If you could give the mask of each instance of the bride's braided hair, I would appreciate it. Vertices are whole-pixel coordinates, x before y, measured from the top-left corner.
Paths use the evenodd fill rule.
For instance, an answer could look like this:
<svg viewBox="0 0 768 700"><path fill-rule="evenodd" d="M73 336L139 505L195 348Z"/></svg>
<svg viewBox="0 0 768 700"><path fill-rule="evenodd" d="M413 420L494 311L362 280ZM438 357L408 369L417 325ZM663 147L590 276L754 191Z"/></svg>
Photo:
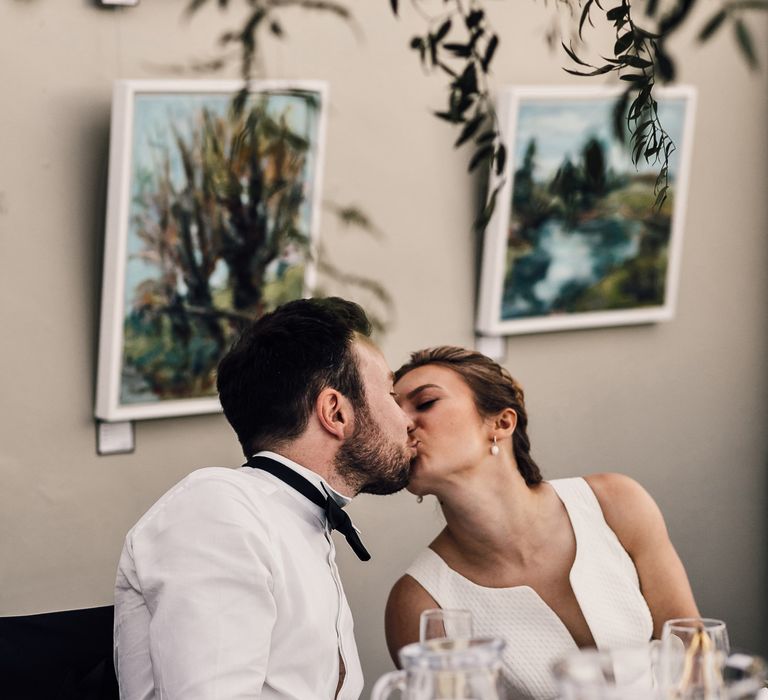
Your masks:
<svg viewBox="0 0 768 700"><path fill-rule="evenodd" d="M472 391L478 412L484 417L492 416L507 408L512 408L517 413L517 423L512 438L513 449L519 470L528 485L534 485L542 482L542 475L538 466L530 455L530 442L527 432L528 417L525 408L523 390L506 369L481 353L455 346L440 346L412 352L410 360L395 372L395 382L414 369L426 365L433 364L450 368L460 375Z"/></svg>

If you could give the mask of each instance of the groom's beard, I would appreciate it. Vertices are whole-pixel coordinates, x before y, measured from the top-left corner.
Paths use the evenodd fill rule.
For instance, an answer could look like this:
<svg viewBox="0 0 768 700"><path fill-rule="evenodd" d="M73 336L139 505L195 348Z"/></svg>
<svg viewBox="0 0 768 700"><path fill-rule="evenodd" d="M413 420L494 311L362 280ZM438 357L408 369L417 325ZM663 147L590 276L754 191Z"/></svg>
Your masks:
<svg viewBox="0 0 768 700"><path fill-rule="evenodd" d="M355 410L355 426L352 436L343 443L335 458L335 465L338 472L356 492L383 495L394 493L401 490L407 485L410 472L411 449L404 443L399 444L385 438L378 424L374 421L367 405Z"/></svg>

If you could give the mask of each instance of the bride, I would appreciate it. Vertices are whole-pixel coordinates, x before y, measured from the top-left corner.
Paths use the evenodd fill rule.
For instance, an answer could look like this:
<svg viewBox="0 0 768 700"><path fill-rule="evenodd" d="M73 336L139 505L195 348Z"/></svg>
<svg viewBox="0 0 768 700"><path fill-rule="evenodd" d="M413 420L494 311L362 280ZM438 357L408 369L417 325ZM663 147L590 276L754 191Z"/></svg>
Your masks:
<svg viewBox="0 0 768 700"><path fill-rule="evenodd" d="M542 700L557 696L549 668L556 659L579 647L615 648L640 645L659 635L665 619L699 615L683 565L671 543L661 513L650 495L632 479L617 472L545 481L530 453L523 391L506 370L480 353L447 345L417 352L395 373L397 400L413 422L412 437L418 442L408 489L419 497L436 495L447 525L393 586L386 608L386 637L393 660L402 646L418 640L419 614L429 608L465 608L472 612L475 637L501 637L507 641L503 662L504 679L514 697Z"/></svg>

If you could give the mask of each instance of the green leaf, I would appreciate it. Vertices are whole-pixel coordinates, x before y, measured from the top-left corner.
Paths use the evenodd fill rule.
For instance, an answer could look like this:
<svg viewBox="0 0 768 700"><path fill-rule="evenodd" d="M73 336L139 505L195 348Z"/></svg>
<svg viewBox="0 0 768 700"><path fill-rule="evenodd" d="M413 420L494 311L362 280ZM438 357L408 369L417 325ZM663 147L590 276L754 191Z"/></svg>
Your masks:
<svg viewBox="0 0 768 700"><path fill-rule="evenodd" d="M430 34L428 37L428 44L430 60L433 66L438 62L437 54L437 43L434 36Z"/></svg>
<svg viewBox="0 0 768 700"><path fill-rule="evenodd" d="M758 60L754 48L751 36L747 27L742 18L737 18L734 23L734 26L737 42L750 68L754 69L758 67Z"/></svg>
<svg viewBox="0 0 768 700"><path fill-rule="evenodd" d="M477 131L487 116L484 114L479 114L468 121L462 130L459 137L453 146L458 148L471 138Z"/></svg>
<svg viewBox="0 0 768 700"><path fill-rule="evenodd" d="M587 77L592 76L604 74L609 72L615 69L615 67L610 65L605 65L599 68L598 68L593 71L589 72L581 72L568 69L562 69L566 72L574 75Z"/></svg>
<svg viewBox="0 0 768 700"><path fill-rule="evenodd" d="M491 141L497 136L496 131L492 129L486 131L479 135L475 141L478 144L487 143L485 142Z"/></svg>
<svg viewBox="0 0 768 700"><path fill-rule="evenodd" d="M465 121L463 114L474 103L474 99L472 95L464 93L459 90L453 90L450 95L449 102L449 110L457 119L457 121Z"/></svg>
<svg viewBox="0 0 768 700"><path fill-rule="evenodd" d="M635 120L639 118L644 110L646 109L647 105L645 102L635 99L630 107L629 111L627 116L629 120Z"/></svg>
<svg viewBox="0 0 768 700"><path fill-rule="evenodd" d="M646 160L652 156L656 155L660 149L660 144L653 144L647 148L644 152L644 157Z"/></svg>
<svg viewBox="0 0 768 700"><path fill-rule="evenodd" d="M475 104L475 98L471 95L463 95L457 104L456 107L462 117L462 121L466 120L464 113L471 107Z"/></svg>
<svg viewBox="0 0 768 700"><path fill-rule="evenodd" d="M475 51L474 50L479 40L479 39L485 35L485 30L481 28L477 28L472 32L470 40L468 44L471 51Z"/></svg>
<svg viewBox="0 0 768 700"><path fill-rule="evenodd" d="M457 123L463 121L455 113L451 112L434 112L435 116L443 120L453 123Z"/></svg>
<svg viewBox="0 0 768 700"><path fill-rule="evenodd" d="M625 125L625 115L630 96L630 91L625 91L617 100L613 108L612 116L613 128L613 132L619 142L623 144L626 138Z"/></svg>
<svg viewBox="0 0 768 700"><path fill-rule="evenodd" d="M651 87L647 84L638 94L632 103L628 115L628 119L635 119L639 118L644 110L649 109L653 107L653 101L650 97Z"/></svg>
<svg viewBox="0 0 768 700"><path fill-rule="evenodd" d="M454 82L454 86L458 88L464 95L476 94L478 90L477 75L475 65L474 63L469 63L460 77Z"/></svg>
<svg viewBox="0 0 768 700"><path fill-rule="evenodd" d="M243 89L239 90L233 99L232 104L232 108L235 115L239 115L242 114L249 95L248 88L244 87Z"/></svg>
<svg viewBox="0 0 768 700"><path fill-rule="evenodd" d="M474 224L475 232L479 234L483 233L494 212L496 204L497 196L503 184L503 182L497 185L489 197L487 202L481 213L476 220Z"/></svg>
<svg viewBox="0 0 768 700"><path fill-rule="evenodd" d="M495 162L496 168L496 173L499 177L503 173L506 160L506 148L504 145L500 145L494 155Z"/></svg>
<svg viewBox="0 0 768 700"><path fill-rule="evenodd" d="M241 40L244 44L247 41L253 42L254 35L257 30L259 25L265 18L267 14L265 10L258 8L253 12L244 26L241 33Z"/></svg>
<svg viewBox="0 0 768 700"><path fill-rule="evenodd" d="M606 18L611 21L614 21L628 15L629 7L625 5L620 5L609 10L606 14Z"/></svg>
<svg viewBox="0 0 768 700"><path fill-rule="evenodd" d="M492 60L494 54L497 48L499 41L498 36L494 34L489 41L483 58L481 62L482 69L484 73L488 73L488 68Z"/></svg>
<svg viewBox="0 0 768 700"><path fill-rule="evenodd" d="M562 41L561 43L562 47L571 59L578 64L587 67L592 67L590 64L586 63L577 56L573 50L572 46L568 47Z"/></svg>
<svg viewBox="0 0 768 700"><path fill-rule="evenodd" d="M440 27L434 36L435 43L439 43L449 32L451 28L452 24L451 20L447 19Z"/></svg>
<svg viewBox="0 0 768 700"><path fill-rule="evenodd" d="M675 68L671 58L663 49L661 43L657 43L655 46L655 63L660 79L664 82L671 82L675 76Z"/></svg>
<svg viewBox="0 0 768 700"><path fill-rule="evenodd" d="M484 10L474 10L470 12L465 21L467 28L471 29L477 26L481 22L484 17Z"/></svg>
<svg viewBox="0 0 768 700"><path fill-rule="evenodd" d="M637 126L636 131L641 133L643 132L648 128L653 125L653 120L647 120L642 122Z"/></svg>
<svg viewBox="0 0 768 700"><path fill-rule="evenodd" d="M727 16L727 12L723 9L713 15L700 31L698 35L698 41L703 42L711 37L723 23Z"/></svg>
<svg viewBox="0 0 768 700"><path fill-rule="evenodd" d="M641 138L642 139L638 139L638 142L633 150L632 159L633 164L637 165L640 159L640 156L645 146L645 140Z"/></svg>
<svg viewBox="0 0 768 700"><path fill-rule="evenodd" d="M584 38L582 36L583 27L586 21L589 20L590 25L594 27L594 25L591 20L589 16L590 9L592 4L592 0L587 0L583 9L579 24L578 32L580 38Z"/></svg>
<svg viewBox="0 0 768 700"><path fill-rule="evenodd" d="M471 56L471 52L470 48L466 45L457 43L445 43L443 46L444 49L450 52L457 57L464 58Z"/></svg>
<svg viewBox="0 0 768 700"><path fill-rule="evenodd" d="M624 64L630 66L634 68L642 69L651 67L653 64L652 62L635 55L624 55L623 60Z"/></svg>
<svg viewBox="0 0 768 700"><path fill-rule="evenodd" d="M490 159L494 152L493 146L484 146L477 150L470 161L468 168L469 173L484 161Z"/></svg>
<svg viewBox="0 0 768 700"><path fill-rule="evenodd" d="M693 9L695 5L695 0L680 0L673 4L669 12L661 18L658 26L659 32L662 36L668 36L681 25L682 25L688 15Z"/></svg>
<svg viewBox="0 0 768 700"><path fill-rule="evenodd" d="M634 41L634 34L632 31L628 31L617 39L614 46L613 52L615 56L618 56L625 52L632 45Z"/></svg>

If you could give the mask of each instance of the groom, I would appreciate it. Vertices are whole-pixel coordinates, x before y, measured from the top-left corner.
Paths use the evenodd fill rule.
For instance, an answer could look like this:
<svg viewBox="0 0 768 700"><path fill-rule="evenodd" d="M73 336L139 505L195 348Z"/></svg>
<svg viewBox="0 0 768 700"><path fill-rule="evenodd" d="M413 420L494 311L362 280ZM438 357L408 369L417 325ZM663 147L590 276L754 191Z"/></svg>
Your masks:
<svg viewBox="0 0 768 700"><path fill-rule="evenodd" d="M128 533L118 569L115 597L115 660L122 700L150 699L185 700L251 698L304 700L310 698L356 700L364 687L351 616L338 573L331 529L340 530L361 560L370 558L343 508L358 493L389 494L404 488L415 449L409 441L410 421L394 401L391 372L379 350L369 340L371 325L359 305L337 298L297 300L250 324L218 366L218 390L225 415L235 431L248 461L241 469L207 468L193 472L163 496Z"/></svg>

